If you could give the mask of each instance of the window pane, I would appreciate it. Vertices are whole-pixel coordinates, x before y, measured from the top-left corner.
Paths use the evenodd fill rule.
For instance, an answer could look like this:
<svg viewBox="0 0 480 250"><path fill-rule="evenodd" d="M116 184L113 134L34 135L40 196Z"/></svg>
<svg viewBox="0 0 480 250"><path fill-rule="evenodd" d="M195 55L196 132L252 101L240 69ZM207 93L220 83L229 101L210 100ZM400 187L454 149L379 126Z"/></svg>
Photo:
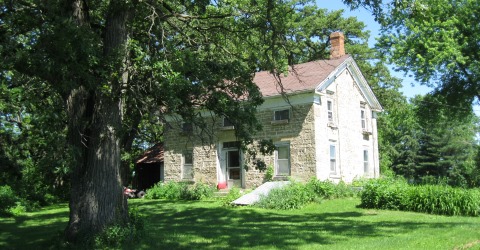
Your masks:
<svg viewBox="0 0 480 250"><path fill-rule="evenodd" d="M290 175L290 158L289 145L279 145L281 146L277 146L276 157L276 175L280 175L284 176L286 175Z"/></svg>
<svg viewBox="0 0 480 250"><path fill-rule="evenodd" d="M191 152L188 152L184 153L184 164L193 164L193 154Z"/></svg>
<svg viewBox="0 0 480 250"><path fill-rule="evenodd" d="M331 101L327 101L327 109L328 111L332 111L332 102Z"/></svg>
<svg viewBox="0 0 480 250"><path fill-rule="evenodd" d="M335 145L330 145L330 159L334 159L336 158L335 155Z"/></svg>
<svg viewBox="0 0 480 250"><path fill-rule="evenodd" d="M287 109L288 110L275 111L275 120L288 120L289 118L289 110Z"/></svg>
<svg viewBox="0 0 480 250"><path fill-rule="evenodd" d="M337 160L333 159L331 160L330 161L330 168L331 172L336 172L336 161Z"/></svg>
<svg viewBox="0 0 480 250"><path fill-rule="evenodd" d="M289 157L288 147L278 147L278 159L288 159Z"/></svg>
<svg viewBox="0 0 480 250"><path fill-rule="evenodd" d="M231 121L225 118L223 120L223 126L226 127L233 126L233 123L229 122Z"/></svg>
<svg viewBox="0 0 480 250"><path fill-rule="evenodd" d="M192 170L193 168L191 164L185 164L183 167L183 179L193 179L193 172Z"/></svg>
<svg viewBox="0 0 480 250"><path fill-rule="evenodd" d="M240 168L232 168L230 169L229 170L229 179L233 179L237 180L240 179Z"/></svg>
<svg viewBox="0 0 480 250"><path fill-rule="evenodd" d="M369 170L368 154L368 150L364 150L363 153L364 151L364 171L366 174Z"/></svg>
<svg viewBox="0 0 480 250"><path fill-rule="evenodd" d="M239 167L240 165L240 156L239 151L228 151L227 154L228 167Z"/></svg>
<svg viewBox="0 0 480 250"><path fill-rule="evenodd" d="M183 123L182 126L182 131L185 132L191 132L193 131L193 127L192 123Z"/></svg>
<svg viewBox="0 0 480 250"><path fill-rule="evenodd" d="M288 175L290 174L289 167L289 163L288 159L284 160L278 160L278 169L277 174L280 175Z"/></svg>

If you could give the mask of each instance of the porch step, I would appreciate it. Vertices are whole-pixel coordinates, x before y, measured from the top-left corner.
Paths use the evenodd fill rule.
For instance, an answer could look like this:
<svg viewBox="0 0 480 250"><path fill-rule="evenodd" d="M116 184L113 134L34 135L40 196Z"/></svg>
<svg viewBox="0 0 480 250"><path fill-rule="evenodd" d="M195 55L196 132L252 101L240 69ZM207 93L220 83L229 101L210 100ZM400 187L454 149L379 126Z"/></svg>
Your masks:
<svg viewBox="0 0 480 250"><path fill-rule="evenodd" d="M251 205L259 201L261 195L268 195L268 194L271 190L276 188L280 188L290 183L290 181L277 181L275 182L267 182L263 184L257 188L253 191L243 196L232 202L232 204L239 205Z"/></svg>

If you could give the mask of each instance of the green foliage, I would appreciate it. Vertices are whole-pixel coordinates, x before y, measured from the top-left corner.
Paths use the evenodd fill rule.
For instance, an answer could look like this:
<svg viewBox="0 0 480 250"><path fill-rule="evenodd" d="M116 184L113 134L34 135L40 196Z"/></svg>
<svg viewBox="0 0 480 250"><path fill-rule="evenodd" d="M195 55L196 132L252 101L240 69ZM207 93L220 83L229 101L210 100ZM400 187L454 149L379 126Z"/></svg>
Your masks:
<svg viewBox="0 0 480 250"><path fill-rule="evenodd" d="M4 185L6 186L0 186L0 215L10 215L10 209L14 207L15 207L17 201L19 200L10 186Z"/></svg>
<svg viewBox="0 0 480 250"><path fill-rule="evenodd" d="M199 200L211 197L216 189L208 184L201 183L197 183L190 185L186 183L180 182L160 182L156 184L151 188L146 191L145 199L156 199L179 200Z"/></svg>
<svg viewBox="0 0 480 250"><path fill-rule="evenodd" d="M129 221L125 224L120 223L109 226L100 233L94 237L93 248L96 249L118 249L125 245L133 245L141 240L144 236L144 230L145 220L144 216L140 214L138 207L134 207L129 209Z"/></svg>
<svg viewBox="0 0 480 250"><path fill-rule="evenodd" d="M324 199L333 199L351 197L355 197L358 193L358 189L353 188L351 185L348 185L343 182L336 184L328 180L324 181L321 181L313 177L309 182L305 183L297 182L293 182L284 187L271 190L267 196L262 196L259 202L254 205L264 208L285 210L290 209L298 209L312 202L318 202Z"/></svg>
<svg viewBox="0 0 480 250"><path fill-rule="evenodd" d="M241 192L239 188L234 187L234 188L229 189L229 191L227 195L226 196L221 198L221 204L224 206L231 206L231 202L232 202L237 199L241 197L241 196L245 194Z"/></svg>
<svg viewBox="0 0 480 250"><path fill-rule="evenodd" d="M258 202L254 205L262 208L284 210L294 209L298 209L303 207L314 200L316 197L314 190L308 186L304 184L296 182L293 182L288 185L284 187L280 188L272 189L267 196L262 196Z"/></svg>
<svg viewBox="0 0 480 250"><path fill-rule="evenodd" d="M265 172L265 176L264 178L266 182L271 181L273 180L274 174L274 167L271 165L267 167Z"/></svg>
<svg viewBox="0 0 480 250"><path fill-rule="evenodd" d="M448 186L434 185L421 185L415 186L409 185L406 181L397 179L381 179L379 180L373 180L366 185L361 195L361 202L360 206L364 208L392 209L397 210L421 212L433 214L446 215L476 216L480 215L480 189L468 189L456 188Z"/></svg>
<svg viewBox="0 0 480 250"><path fill-rule="evenodd" d="M333 199L338 198L355 197L358 191L357 191L350 185L348 185L343 182L336 184L328 180L323 181L313 178L305 185L309 188L313 190L316 194L318 196L325 199Z"/></svg>

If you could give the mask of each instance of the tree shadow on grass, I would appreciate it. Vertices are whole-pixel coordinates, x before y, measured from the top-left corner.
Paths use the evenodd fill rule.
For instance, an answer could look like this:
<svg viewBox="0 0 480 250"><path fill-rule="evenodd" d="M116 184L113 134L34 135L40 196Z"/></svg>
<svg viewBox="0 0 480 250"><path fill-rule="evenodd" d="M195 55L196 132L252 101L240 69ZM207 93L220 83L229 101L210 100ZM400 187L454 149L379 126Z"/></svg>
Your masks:
<svg viewBox="0 0 480 250"><path fill-rule="evenodd" d="M33 216L29 215L23 215L8 219L0 220L0 249L43 249L51 244L53 238L58 237L66 226L68 221L68 210L59 210L59 211L48 213L42 213L43 211L34 214ZM46 211L50 208L44 210Z"/></svg>
<svg viewBox="0 0 480 250"><path fill-rule="evenodd" d="M240 209L216 207L181 206L176 203L163 202L152 209L143 210L148 219L148 232L142 248L171 249L219 249L262 248L298 249L306 245L320 245L327 246L342 240L347 240L352 237L361 238L386 237L393 231L397 233L408 232L421 227L432 228L458 226L453 223L433 223L386 221L370 221L362 218L374 216L356 212L302 213L304 214L244 208Z"/></svg>

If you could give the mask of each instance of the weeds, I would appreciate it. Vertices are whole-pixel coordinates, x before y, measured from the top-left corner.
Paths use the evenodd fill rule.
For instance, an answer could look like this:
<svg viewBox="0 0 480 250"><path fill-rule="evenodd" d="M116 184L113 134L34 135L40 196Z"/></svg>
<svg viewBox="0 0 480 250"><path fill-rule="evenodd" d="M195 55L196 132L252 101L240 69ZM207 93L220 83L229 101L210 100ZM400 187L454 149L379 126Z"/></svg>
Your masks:
<svg viewBox="0 0 480 250"><path fill-rule="evenodd" d="M202 183L197 183L190 185L186 183L178 182L168 182L166 183L160 182L150 189L147 190L145 197L147 199L156 199L179 200L200 200L206 198L212 197L215 190L215 188L206 184Z"/></svg>

